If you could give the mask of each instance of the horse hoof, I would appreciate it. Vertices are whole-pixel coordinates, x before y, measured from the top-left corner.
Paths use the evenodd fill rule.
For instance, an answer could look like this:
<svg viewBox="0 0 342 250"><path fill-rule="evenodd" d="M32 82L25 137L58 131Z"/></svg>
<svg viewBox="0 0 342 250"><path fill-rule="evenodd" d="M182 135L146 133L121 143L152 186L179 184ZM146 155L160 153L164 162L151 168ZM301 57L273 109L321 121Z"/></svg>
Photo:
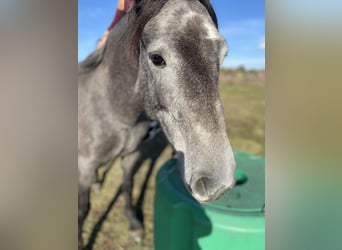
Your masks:
<svg viewBox="0 0 342 250"><path fill-rule="evenodd" d="M142 229L139 229L135 230L130 230L130 234L132 238L135 242L139 243L143 240L144 236L144 230Z"/></svg>

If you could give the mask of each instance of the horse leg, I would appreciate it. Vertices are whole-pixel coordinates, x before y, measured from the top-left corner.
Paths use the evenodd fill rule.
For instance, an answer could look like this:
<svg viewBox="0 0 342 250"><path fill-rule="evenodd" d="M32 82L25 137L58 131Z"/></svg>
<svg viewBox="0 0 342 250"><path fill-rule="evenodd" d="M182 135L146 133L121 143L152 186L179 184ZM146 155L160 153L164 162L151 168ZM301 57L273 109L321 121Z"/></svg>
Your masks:
<svg viewBox="0 0 342 250"><path fill-rule="evenodd" d="M86 217L88 213L90 208L89 197L90 192L90 188L83 187L83 186L79 184L78 187L79 188L78 195L78 249L81 250L83 249L83 241L82 234L83 224Z"/></svg>
<svg viewBox="0 0 342 250"><path fill-rule="evenodd" d="M84 222L87 216L90 209L90 191L91 185L96 179L96 177L95 168L87 168L83 166L79 168L78 190L78 250L82 250L84 245L83 244L82 231Z"/></svg>
<svg viewBox="0 0 342 250"><path fill-rule="evenodd" d="M122 160L123 179L122 186L122 193L124 197L125 201L125 214L129 222L129 229L132 236L135 241L140 242L142 239L144 234L142 222L138 219L135 211L132 199L133 179L135 174L139 168L142 164L140 151L136 151L123 157Z"/></svg>
<svg viewBox="0 0 342 250"><path fill-rule="evenodd" d="M108 173L111 169L114 163L114 161L111 161L104 165L103 167L105 168L103 174L102 173L102 178L99 177L98 172L96 176L97 176L95 184L93 185L94 189L93 189L96 194L100 193L101 190L103 186L105 180Z"/></svg>

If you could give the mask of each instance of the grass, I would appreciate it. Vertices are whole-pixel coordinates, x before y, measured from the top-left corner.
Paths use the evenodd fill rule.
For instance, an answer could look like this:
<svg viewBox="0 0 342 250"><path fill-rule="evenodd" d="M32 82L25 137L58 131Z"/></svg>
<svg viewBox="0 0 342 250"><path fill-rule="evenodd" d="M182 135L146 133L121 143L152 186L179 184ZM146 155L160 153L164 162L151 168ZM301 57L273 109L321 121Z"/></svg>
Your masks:
<svg viewBox="0 0 342 250"><path fill-rule="evenodd" d="M256 85L246 84L220 84L220 92L226 116L228 135L234 150L246 151L261 155L264 155L264 112L265 108L264 93L264 85L260 84ZM154 189L155 185L154 180L157 172L160 167L171 155L171 149L167 148L158 160L150 180L146 193L144 207L145 229L145 240L141 243L136 243L132 240L128 231L128 222L124 214L124 203L122 197L119 198L109 213L98 233L93 248L95 250L120 250L124 249L133 250L149 250L153 248L153 207ZM92 208L84 226L84 236L86 242L92 232L94 226L107 208L114 196L121 182L121 174L120 163L118 160L111 169L100 193L91 192L91 200ZM142 184L147 168L147 164L145 162L135 177L135 187L133 193L135 199L139 194L139 188Z"/></svg>
<svg viewBox="0 0 342 250"><path fill-rule="evenodd" d="M234 150L251 152L260 155L264 155L264 114L265 110L264 89L264 85L236 85L220 84L220 92L225 114L228 133L228 135Z"/></svg>

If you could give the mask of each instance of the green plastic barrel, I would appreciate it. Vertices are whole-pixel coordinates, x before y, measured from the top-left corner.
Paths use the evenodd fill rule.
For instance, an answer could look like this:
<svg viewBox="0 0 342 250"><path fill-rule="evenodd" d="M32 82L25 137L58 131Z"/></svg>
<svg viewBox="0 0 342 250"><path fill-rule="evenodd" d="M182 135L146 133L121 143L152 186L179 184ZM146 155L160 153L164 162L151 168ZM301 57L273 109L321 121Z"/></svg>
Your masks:
<svg viewBox="0 0 342 250"><path fill-rule="evenodd" d="M181 180L177 168L177 160L173 159L167 162L159 171L156 178L156 191L154 205L154 250L191 250L195 249L210 250L261 250L265 249L265 227L264 206L265 196L264 167L265 161L263 157L241 152L234 152L237 167L236 171L237 185L219 200L215 202L206 204L200 204L189 194Z"/></svg>

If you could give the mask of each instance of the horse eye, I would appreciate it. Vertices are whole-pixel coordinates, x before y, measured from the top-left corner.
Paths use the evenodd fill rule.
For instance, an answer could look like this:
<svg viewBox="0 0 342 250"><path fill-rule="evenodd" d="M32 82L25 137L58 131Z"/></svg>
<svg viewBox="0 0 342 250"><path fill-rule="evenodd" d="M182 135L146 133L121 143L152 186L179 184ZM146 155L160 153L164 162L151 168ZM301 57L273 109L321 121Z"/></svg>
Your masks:
<svg viewBox="0 0 342 250"><path fill-rule="evenodd" d="M151 54L150 57L151 60L155 66L161 67L166 65L166 63L162 57L160 55L156 54Z"/></svg>

